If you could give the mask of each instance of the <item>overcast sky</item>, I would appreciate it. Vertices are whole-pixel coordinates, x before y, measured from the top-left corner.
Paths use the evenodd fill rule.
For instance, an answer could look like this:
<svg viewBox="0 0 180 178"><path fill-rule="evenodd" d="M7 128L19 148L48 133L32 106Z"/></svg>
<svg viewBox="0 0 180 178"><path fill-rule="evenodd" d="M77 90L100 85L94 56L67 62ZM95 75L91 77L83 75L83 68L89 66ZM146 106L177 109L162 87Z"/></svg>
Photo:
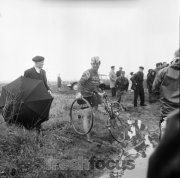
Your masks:
<svg viewBox="0 0 180 178"><path fill-rule="evenodd" d="M57 74L60 73L63 80L68 80L79 79L83 71L90 68L90 58L97 55L101 58L102 64L100 67L100 73L108 74L110 70L110 65L115 65L117 70L121 65L128 75L132 71L136 72L141 64L145 69L145 73L150 68L154 68L157 62L165 61L169 62L172 60L174 51L179 47L179 12L180 6L178 0L96 0L73 0L0 0L0 81L11 81L22 75L25 70L33 66L32 57L37 55L41 55L45 57L45 63L44 68L47 73L48 80L56 80Z"/></svg>

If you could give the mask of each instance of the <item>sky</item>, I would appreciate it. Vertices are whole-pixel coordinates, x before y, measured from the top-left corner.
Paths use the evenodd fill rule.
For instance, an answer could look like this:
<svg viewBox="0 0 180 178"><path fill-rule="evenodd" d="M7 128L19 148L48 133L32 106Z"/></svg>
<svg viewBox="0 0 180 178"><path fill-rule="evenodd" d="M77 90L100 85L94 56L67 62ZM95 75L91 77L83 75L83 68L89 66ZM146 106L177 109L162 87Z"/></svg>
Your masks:
<svg viewBox="0 0 180 178"><path fill-rule="evenodd" d="M148 69L155 68L155 63L164 61L169 62L173 59L174 52L179 46L179 25L180 5L179 0L86 0L0 0L0 81L13 81L25 72L25 70L33 66L32 58L37 55L45 56L45 63L44 68L46 71L48 80L52 81L55 80L60 72L62 80L78 80L84 71L90 68L90 58L94 56L99 56L101 60L101 64L99 72L103 74L108 74L110 70L110 66L114 65L117 69L122 66L128 76L130 72L137 72L139 66L145 66L145 75Z"/></svg>

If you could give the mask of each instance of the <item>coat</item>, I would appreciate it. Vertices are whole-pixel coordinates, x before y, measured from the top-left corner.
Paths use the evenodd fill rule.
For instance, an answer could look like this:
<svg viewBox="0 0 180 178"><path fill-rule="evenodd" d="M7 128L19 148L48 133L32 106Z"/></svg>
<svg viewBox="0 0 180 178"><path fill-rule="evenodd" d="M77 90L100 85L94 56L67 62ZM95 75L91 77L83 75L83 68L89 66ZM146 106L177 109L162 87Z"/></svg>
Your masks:
<svg viewBox="0 0 180 178"><path fill-rule="evenodd" d="M180 60L175 63L171 65L160 70L156 76L154 81L153 84L153 92L160 92L161 109L161 113L162 117L166 117L169 113L176 109L180 107L180 85L179 87L180 79Z"/></svg>
<svg viewBox="0 0 180 178"><path fill-rule="evenodd" d="M117 79L116 74L114 70L111 70L109 74L110 82L110 88L114 88L115 87L116 79L116 77Z"/></svg>
<svg viewBox="0 0 180 178"><path fill-rule="evenodd" d="M39 73L37 73L36 69L33 67L29 69L24 72L24 77L25 77L33 79L42 80L47 90L51 90L50 89L47 83L47 79L45 70L41 69L41 72Z"/></svg>

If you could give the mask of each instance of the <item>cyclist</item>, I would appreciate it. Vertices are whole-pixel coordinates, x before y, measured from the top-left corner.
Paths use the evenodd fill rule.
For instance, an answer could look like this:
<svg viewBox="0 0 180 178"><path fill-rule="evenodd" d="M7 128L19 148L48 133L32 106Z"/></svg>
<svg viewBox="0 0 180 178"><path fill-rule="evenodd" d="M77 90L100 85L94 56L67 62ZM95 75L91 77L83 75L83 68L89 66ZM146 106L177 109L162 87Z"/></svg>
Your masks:
<svg viewBox="0 0 180 178"><path fill-rule="evenodd" d="M82 97L86 99L91 105L93 108L93 110L96 117L98 106L98 105L102 103L102 97L103 93L101 91L99 87L100 83L99 75L98 74L98 70L101 64L100 59L98 56L95 56L91 58L91 68L87 70L83 73L78 85L78 92L76 96L76 98L80 98ZM83 121L83 126L85 131L87 131L89 126L89 122L88 119L90 116L90 112L86 112L85 117ZM88 132L87 136L87 140L88 142L92 142L90 134Z"/></svg>

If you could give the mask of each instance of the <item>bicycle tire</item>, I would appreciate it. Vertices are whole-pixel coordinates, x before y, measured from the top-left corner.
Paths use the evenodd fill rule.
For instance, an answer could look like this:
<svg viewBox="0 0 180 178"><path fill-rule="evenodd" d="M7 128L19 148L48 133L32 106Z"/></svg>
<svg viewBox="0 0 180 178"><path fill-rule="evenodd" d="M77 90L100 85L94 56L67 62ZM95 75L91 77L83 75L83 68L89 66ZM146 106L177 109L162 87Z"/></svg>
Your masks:
<svg viewBox="0 0 180 178"><path fill-rule="evenodd" d="M115 140L119 143L123 143L125 139L125 126L124 126L122 121L121 120L117 114L114 118L109 120L110 124L110 126L108 128L109 131L114 140Z"/></svg>
<svg viewBox="0 0 180 178"><path fill-rule="evenodd" d="M81 135L85 135L89 133L91 130L93 126L93 122L94 118L93 110L91 106L87 100L83 98L79 99L75 99L72 103L70 109L70 121L72 125L75 132ZM89 124L89 126L86 131L83 127L84 118L87 112L90 112L90 117L88 118Z"/></svg>

